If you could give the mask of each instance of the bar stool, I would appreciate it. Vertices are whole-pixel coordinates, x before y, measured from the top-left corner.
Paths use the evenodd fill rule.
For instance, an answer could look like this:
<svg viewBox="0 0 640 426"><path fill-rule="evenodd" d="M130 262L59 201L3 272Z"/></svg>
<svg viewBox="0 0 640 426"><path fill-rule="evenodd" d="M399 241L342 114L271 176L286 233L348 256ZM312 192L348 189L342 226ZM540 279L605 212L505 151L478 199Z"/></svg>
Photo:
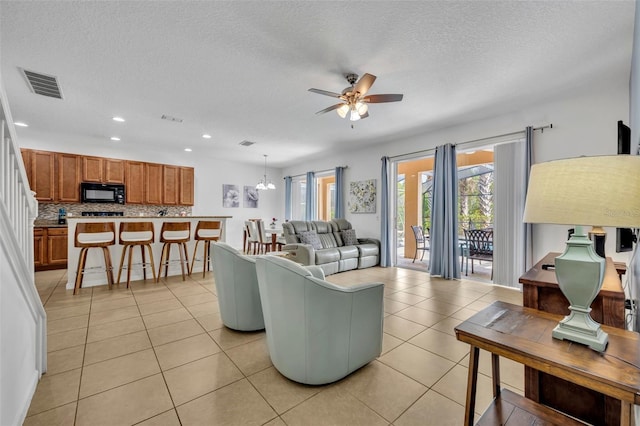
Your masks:
<svg viewBox="0 0 640 426"><path fill-rule="evenodd" d="M194 234L194 239L196 242L193 254L191 266L189 274L193 274L193 269L196 258L197 249L199 242L204 241L203 278L205 277L205 273L210 269L210 245L212 241L215 242L220 239L222 232L222 221L199 221Z"/></svg>
<svg viewBox="0 0 640 426"><path fill-rule="evenodd" d="M119 244L124 246L122 252L117 281L118 285L120 282L121 274L123 269L125 256L128 248L129 252L127 270L127 289L130 285L131 268L132 264L133 250L135 246L140 247L142 263L143 279L146 280L146 269L150 264L154 282L156 279L155 266L151 244L155 242L155 236L153 222L121 222L119 228ZM146 262L145 253L145 246L149 252L150 262Z"/></svg>
<svg viewBox="0 0 640 426"><path fill-rule="evenodd" d="M190 222L164 222L161 229L160 240L163 245L159 268L156 278L157 283L161 277L162 266L165 265L165 278L168 274L170 255L171 244L179 244L180 263L183 281L185 281L185 265L187 266L187 275L189 271L189 263L186 243L190 241Z"/></svg>
<svg viewBox="0 0 640 426"><path fill-rule="evenodd" d="M82 223L77 223L75 230L74 243L75 248L81 248L78 261L74 290L73 294L76 295L79 288L81 288L85 272L85 264L88 251L91 248L102 248L104 257L105 271L107 276L108 288L111 289L114 281L110 253L108 247L115 244L115 226L114 222L96 222Z"/></svg>

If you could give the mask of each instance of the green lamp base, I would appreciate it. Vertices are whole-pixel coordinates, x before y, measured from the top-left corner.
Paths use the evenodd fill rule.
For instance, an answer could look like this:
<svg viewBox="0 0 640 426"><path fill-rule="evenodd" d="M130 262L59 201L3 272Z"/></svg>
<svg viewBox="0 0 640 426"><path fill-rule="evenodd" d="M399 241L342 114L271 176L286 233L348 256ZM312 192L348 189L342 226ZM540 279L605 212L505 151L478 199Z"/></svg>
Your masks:
<svg viewBox="0 0 640 426"><path fill-rule="evenodd" d="M586 345L595 350L601 352L605 350L608 342L608 335L600 329L600 325L590 317L591 304L601 289L605 267L605 259L595 253L592 242L583 231L581 226L576 226L574 235L567 242L567 247L564 253L555 259L556 273L559 287L569 302L570 314L564 318L552 332L553 338L572 341Z"/></svg>

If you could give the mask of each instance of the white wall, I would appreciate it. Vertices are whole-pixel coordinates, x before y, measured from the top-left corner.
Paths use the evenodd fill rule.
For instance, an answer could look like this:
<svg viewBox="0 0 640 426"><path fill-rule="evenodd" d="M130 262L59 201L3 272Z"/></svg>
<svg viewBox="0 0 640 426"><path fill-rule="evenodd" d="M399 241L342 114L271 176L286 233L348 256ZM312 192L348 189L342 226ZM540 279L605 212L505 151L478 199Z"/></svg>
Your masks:
<svg viewBox="0 0 640 426"><path fill-rule="evenodd" d="M380 179L381 156L393 156L433 148L444 143L456 143L523 130L527 125L538 126L553 123L553 129L534 132L534 162L585 155L617 154L617 120L627 120L629 113L629 91L628 80L585 89L581 94L540 105L533 105L527 109L496 117L428 133L400 140L391 140L375 147L316 159L283 170L283 175L295 175L311 170L320 170L346 164L345 176L346 192L351 181L375 178L379 189ZM566 227L546 225L534 225L534 259L539 259L550 251L563 251L566 238ZM346 218L351 221L359 236L380 237L380 225L379 214L347 214ZM615 254L615 229L607 229L608 235L606 249L606 254L617 260L628 261L628 253ZM378 196L377 213L381 210Z"/></svg>

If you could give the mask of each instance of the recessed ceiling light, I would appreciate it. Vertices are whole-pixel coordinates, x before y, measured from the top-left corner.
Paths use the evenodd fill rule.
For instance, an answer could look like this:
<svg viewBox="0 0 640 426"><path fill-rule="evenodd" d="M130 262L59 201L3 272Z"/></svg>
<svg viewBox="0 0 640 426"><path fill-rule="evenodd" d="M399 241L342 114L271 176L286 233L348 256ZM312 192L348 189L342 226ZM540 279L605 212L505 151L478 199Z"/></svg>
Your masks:
<svg viewBox="0 0 640 426"><path fill-rule="evenodd" d="M184 151L188 152L192 152L192 149L190 148L185 148Z"/></svg>
<svg viewBox="0 0 640 426"><path fill-rule="evenodd" d="M117 116L112 117L113 121L120 122L125 122L125 119L121 117Z"/></svg>
<svg viewBox="0 0 640 426"><path fill-rule="evenodd" d="M211 135L207 134L203 134L202 137L206 139L211 139Z"/></svg>
<svg viewBox="0 0 640 426"><path fill-rule="evenodd" d="M119 141L122 140L118 137L111 137L110 139L113 141Z"/></svg>
<svg viewBox="0 0 640 426"><path fill-rule="evenodd" d="M23 122L14 122L15 127L16 126L23 127L28 127L28 124L27 124Z"/></svg>

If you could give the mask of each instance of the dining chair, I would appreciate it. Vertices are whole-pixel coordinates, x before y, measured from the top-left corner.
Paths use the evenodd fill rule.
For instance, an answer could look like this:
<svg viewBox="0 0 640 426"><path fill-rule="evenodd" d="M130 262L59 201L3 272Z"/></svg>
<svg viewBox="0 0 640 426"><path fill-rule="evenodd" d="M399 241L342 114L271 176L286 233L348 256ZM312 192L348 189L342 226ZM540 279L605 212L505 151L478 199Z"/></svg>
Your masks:
<svg viewBox="0 0 640 426"><path fill-rule="evenodd" d="M464 231L467 247L467 251L466 256L467 262L465 275L468 275L468 261L471 260L471 265L472 273L474 273L474 260L493 262L493 231L486 229L464 230ZM491 278L493 280L493 269L492 267Z"/></svg>

